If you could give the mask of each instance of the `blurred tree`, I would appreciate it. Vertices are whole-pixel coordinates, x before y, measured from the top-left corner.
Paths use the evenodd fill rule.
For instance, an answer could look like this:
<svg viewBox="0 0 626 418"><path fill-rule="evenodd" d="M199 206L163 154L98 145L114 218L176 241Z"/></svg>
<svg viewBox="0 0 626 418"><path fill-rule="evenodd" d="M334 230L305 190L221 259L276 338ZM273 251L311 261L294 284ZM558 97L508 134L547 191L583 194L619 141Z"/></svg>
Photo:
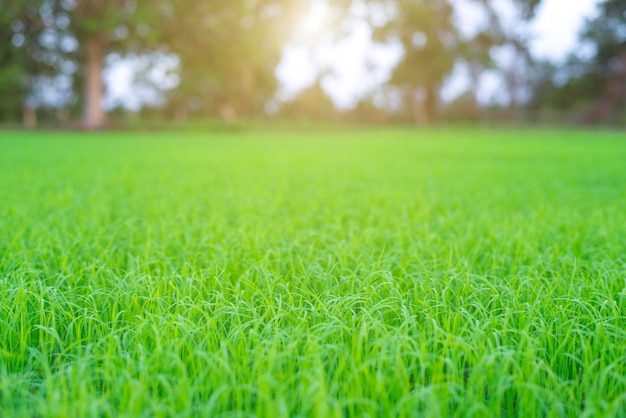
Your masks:
<svg viewBox="0 0 626 418"><path fill-rule="evenodd" d="M53 75L58 72L62 57L57 49L57 37L53 35L63 23L58 21L54 2L43 0L36 1L30 0L15 0L4 5L0 10L0 98L10 98L10 100L0 100L0 119L18 119L21 112L23 123L30 128L36 124L36 100L34 88L35 81L39 77Z"/></svg>
<svg viewBox="0 0 626 418"><path fill-rule="evenodd" d="M322 87L320 76L313 85L303 90L291 101L283 105L279 115L293 119L305 119L314 121L331 120L338 116L338 112L333 103Z"/></svg>
<svg viewBox="0 0 626 418"><path fill-rule="evenodd" d="M156 47L159 38L160 18L169 11L160 0L57 0L61 6L70 17L70 30L80 46L77 55L82 77L84 94L83 101L83 127L96 130L105 124L105 113L102 101L104 93L102 74L106 55L117 50L123 53L136 52L145 52L148 47Z"/></svg>
<svg viewBox="0 0 626 418"><path fill-rule="evenodd" d="M593 45L595 54L588 72L578 81L589 86L588 90L597 100L588 111L587 119L608 119L616 116L626 110L626 0L605 0L600 6L600 15L589 22L583 34L583 39Z"/></svg>
<svg viewBox="0 0 626 418"><path fill-rule="evenodd" d="M0 119L18 119L22 104L29 89L30 85L27 74L31 73L30 68L31 62L28 58L28 53L25 44L32 39L27 37L26 16L38 13L34 9L27 14L25 1L16 1L0 8ZM15 100L5 100L11 97Z"/></svg>
<svg viewBox="0 0 626 418"><path fill-rule="evenodd" d="M267 102L273 97L278 87L275 70L282 57L283 50L286 44L294 39L295 35L309 11L310 4L309 0L214 0L210 2L199 2L195 0L171 1L172 13L166 23L164 38L172 52L181 58L180 85L170 96L179 118L184 119L190 110L218 113L226 120L242 116L251 117L262 115ZM350 1L343 0L333 3L334 8L345 7Z"/></svg>
<svg viewBox="0 0 626 418"><path fill-rule="evenodd" d="M485 71L498 68L492 56L492 52L495 47L503 45L502 39L495 34L488 30L482 30L470 38L461 42L459 49L459 58L467 64L471 81L471 91L459 98L454 105L455 109L454 113L458 113L456 109L462 104L468 105L469 109L462 113L469 117L467 119L478 120L482 118L482 112L478 98L480 82Z"/></svg>
<svg viewBox="0 0 626 418"><path fill-rule="evenodd" d="M582 36L584 40L592 43L595 48L594 61L594 65L598 70L607 73L613 72L619 64L617 61L621 59L626 51L626 0L605 0L599 7L600 11L599 15L594 19L589 21Z"/></svg>
<svg viewBox="0 0 626 418"><path fill-rule="evenodd" d="M532 72L534 61L529 46L531 35L528 23L534 18L537 8L542 0L472 0L482 7L487 17L489 27L485 29L490 38L496 42L491 46L500 46L510 50L506 62L498 62L499 66L504 75L509 97L509 108L512 113L522 105L530 81L527 76Z"/></svg>
<svg viewBox="0 0 626 418"><path fill-rule="evenodd" d="M374 38L379 41L400 42L405 52L400 62L394 70L389 84L403 88L406 96L407 108L411 109L412 117L415 122L427 122L435 120L438 115L440 89L445 79L453 70L459 47L459 35L453 21L453 8L450 2L439 0L378 0L372 0L369 4L382 10L389 10L389 15L385 24L374 29Z"/></svg>
<svg viewBox="0 0 626 418"><path fill-rule="evenodd" d="M171 97L180 118L185 118L190 109L201 108L205 111L219 112L228 119L241 115L252 115L262 109L266 99L272 95L278 85L273 72L280 59L283 44L281 19L285 19L285 10L278 1L215 0L210 2L188 1L171 1L172 12L168 17L164 30L164 39L170 51L178 55L181 61L180 71L180 84Z"/></svg>
<svg viewBox="0 0 626 418"><path fill-rule="evenodd" d="M63 61L57 58L50 59L51 53L66 54L65 61L71 61L78 70L67 71L58 64L52 73L68 73L73 80L73 87L84 91L79 103L83 110L83 126L90 129L101 128L106 121L103 105L104 85L102 77L106 57L111 53L144 55L156 52L178 55L180 83L170 97L183 117L189 110L202 107L204 111L217 112L228 119L240 116L259 116L279 85L274 73L285 45L291 40L309 11L311 2L307 0L214 0L207 2L192 0L16 0L0 10L2 44L0 51L2 89L13 96L17 88L22 97L33 89L34 79L43 73L42 62ZM340 0L332 3L332 9L346 8L352 0Z"/></svg>
<svg viewBox="0 0 626 418"><path fill-rule="evenodd" d="M535 88L533 105L537 108L546 109L554 109L564 112L575 112L575 121L593 123L618 118L626 109L626 0L606 0L600 4L598 16L589 21L581 34L581 44L591 46L592 57L581 57L573 54L563 69L554 68L544 76L545 81ZM559 78L567 80L557 84Z"/></svg>
<svg viewBox="0 0 626 418"><path fill-rule="evenodd" d="M366 97L358 102L356 106L352 109L342 112L342 119L351 122L362 124L386 124L391 122L391 116L387 109L376 104L374 97Z"/></svg>

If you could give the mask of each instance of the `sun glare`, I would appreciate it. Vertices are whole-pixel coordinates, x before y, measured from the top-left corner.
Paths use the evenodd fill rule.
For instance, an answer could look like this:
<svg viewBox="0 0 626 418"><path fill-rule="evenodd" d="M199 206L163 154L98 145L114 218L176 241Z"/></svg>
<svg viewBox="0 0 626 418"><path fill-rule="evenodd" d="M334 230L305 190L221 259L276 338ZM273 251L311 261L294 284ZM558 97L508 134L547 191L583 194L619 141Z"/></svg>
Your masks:
<svg viewBox="0 0 626 418"><path fill-rule="evenodd" d="M301 30L301 36L306 43L314 43L320 40L329 28L330 22L330 9L328 3L322 0L318 0L311 3L308 11L303 20L303 24Z"/></svg>

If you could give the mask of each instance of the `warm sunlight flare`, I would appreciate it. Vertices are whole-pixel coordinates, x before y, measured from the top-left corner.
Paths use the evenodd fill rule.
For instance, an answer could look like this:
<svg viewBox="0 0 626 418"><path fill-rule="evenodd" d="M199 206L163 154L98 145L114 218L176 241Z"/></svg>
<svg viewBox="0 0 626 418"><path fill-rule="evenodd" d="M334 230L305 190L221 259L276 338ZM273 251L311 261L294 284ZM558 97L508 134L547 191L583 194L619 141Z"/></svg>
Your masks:
<svg viewBox="0 0 626 418"><path fill-rule="evenodd" d="M317 44L327 35L332 26L330 8L327 2L322 0L311 2L308 12L303 19L303 23L300 30L300 36L302 41L307 44Z"/></svg>

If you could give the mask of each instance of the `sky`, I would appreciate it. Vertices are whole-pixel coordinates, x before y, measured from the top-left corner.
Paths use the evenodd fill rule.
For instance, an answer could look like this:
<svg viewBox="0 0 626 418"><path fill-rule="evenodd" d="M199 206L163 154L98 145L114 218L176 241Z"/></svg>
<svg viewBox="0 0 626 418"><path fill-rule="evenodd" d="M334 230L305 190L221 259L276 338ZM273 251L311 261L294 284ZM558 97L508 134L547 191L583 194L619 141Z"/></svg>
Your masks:
<svg viewBox="0 0 626 418"><path fill-rule="evenodd" d="M351 35L337 43L327 41L307 43L307 36L323 33L325 13L324 6L315 6L317 0L312 0L314 5L310 15L304 24L299 45L290 45L284 50L283 58L276 71L276 75L282 86L277 96L280 102L294 97L298 92L315 82L319 68L330 68L332 73L323 78L322 85L338 107L349 108L388 79L395 64L401 58L401 49L397 46L374 45L370 40L370 29L365 23L357 21L352 25ZM586 19L592 17L600 0L544 0L539 7L537 15L531 27L534 37L531 43L532 52L537 57L559 62L577 47L578 35ZM148 86L142 94L133 84L133 67L125 60L110 64L104 76L108 88L104 103L109 108L120 104L131 109L139 109L143 100L154 102L159 100ZM451 100L468 87L467 77L459 69L450 77L442 92L444 100ZM469 7L462 6L458 17L462 30L469 34L478 23L479 16ZM485 79L481 89L481 96L485 102L497 99L498 92L502 90L497 76ZM172 79L164 80L167 69L154 67L155 78L172 85ZM134 63L141 68L143 63ZM468 0L456 0L462 3Z"/></svg>
<svg viewBox="0 0 626 418"><path fill-rule="evenodd" d="M561 60L573 49L577 46L577 40L578 34L587 18L592 17L596 14L596 8L600 1L596 0L546 0L540 7L539 13L534 24L534 30L537 36L532 44L533 52L538 56L555 60Z"/></svg>

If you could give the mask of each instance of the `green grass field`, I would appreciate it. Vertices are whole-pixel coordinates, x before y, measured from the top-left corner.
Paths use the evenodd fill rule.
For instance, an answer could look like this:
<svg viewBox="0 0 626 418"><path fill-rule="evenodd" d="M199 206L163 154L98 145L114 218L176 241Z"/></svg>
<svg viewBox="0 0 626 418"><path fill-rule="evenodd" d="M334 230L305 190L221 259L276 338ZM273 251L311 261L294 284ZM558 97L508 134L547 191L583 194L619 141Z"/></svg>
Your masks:
<svg viewBox="0 0 626 418"><path fill-rule="evenodd" d="M251 133L0 133L0 416L5 417L472 417L626 417L626 135L620 133L545 131L382 130L369 132Z"/></svg>

